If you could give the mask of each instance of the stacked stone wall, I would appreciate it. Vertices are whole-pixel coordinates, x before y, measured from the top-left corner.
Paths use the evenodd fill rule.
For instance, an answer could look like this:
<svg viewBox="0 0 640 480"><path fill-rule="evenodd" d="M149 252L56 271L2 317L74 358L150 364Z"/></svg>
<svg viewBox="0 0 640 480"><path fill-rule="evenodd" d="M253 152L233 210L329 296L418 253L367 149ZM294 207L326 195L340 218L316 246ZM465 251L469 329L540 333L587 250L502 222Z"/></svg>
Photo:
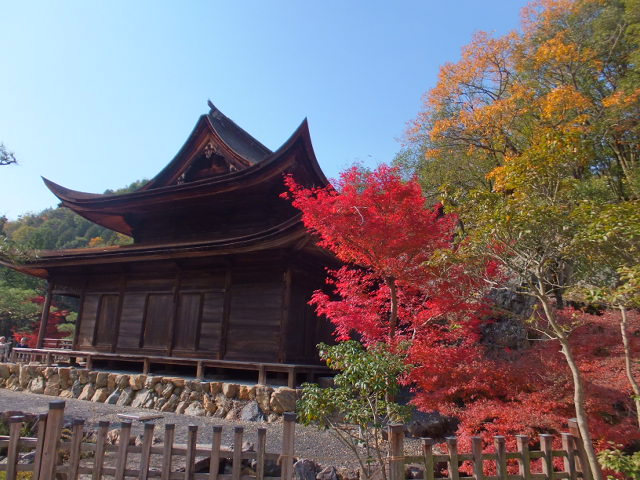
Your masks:
<svg viewBox="0 0 640 480"><path fill-rule="evenodd" d="M139 374L121 374L66 367L50 367L24 364L0 363L0 388L96 402L198 416L255 421L278 421L284 412L294 411L299 391L291 388L191 380L178 377L169 377Z"/></svg>

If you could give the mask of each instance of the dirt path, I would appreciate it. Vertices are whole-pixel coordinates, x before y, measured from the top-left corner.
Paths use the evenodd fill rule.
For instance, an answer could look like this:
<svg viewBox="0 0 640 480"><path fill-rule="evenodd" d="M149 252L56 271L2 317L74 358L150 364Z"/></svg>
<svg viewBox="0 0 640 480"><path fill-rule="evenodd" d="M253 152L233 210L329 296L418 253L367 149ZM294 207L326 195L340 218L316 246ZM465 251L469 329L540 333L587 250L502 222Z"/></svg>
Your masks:
<svg viewBox="0 0 640 480"><path fill-rule="evenodd" d="M176 424L176 443L186 443L188 425L198 425L198 443L206 444L211 442L213 425L223 425L223 444L232 445L233 426L243 426L245 430L245 441L256 443L256 428L261 427L267 428L267 452L280 452L282 437L282 421L274 424L250 422L234 421L169 413L162 413L151 410L123 407L74 399L66 399L65 417L69 419L76 418L85 418L85 429L96 429L100 420L110 421L113 427L118 427L121 420L116 414L121 413L161 414L162 418L155 420L156 434L162 435L166 423ZM355 466L353 455L328 432L296 424L295 453L297 457L311 459L322 465ZM48 402L61 399L55 397L0 389L0 411L15 410L31 413L47 412ZM133 425L133 434L142 433L142 423L135 421Z"/></svg>

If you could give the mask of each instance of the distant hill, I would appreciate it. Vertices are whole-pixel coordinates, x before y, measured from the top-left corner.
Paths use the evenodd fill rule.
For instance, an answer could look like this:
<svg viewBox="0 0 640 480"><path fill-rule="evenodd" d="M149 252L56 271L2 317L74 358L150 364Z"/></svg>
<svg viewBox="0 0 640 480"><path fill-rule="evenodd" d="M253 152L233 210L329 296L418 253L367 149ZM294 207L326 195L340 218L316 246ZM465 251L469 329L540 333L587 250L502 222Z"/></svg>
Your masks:
<svg viewBox="0 0 640 480"><path fill-rule="evenodd" d="M0 217L0 235L4 235L10 240L28 249L64 249L127 244L131 243L131 238L95 224L81 217L67 208L60 207L46 209L38 213L31 213L23 215L14 221L9 221L4 217ZM122 189L105 191L104 194L118 194L129 193L137 189L148 180L139 180Z"/></svg>

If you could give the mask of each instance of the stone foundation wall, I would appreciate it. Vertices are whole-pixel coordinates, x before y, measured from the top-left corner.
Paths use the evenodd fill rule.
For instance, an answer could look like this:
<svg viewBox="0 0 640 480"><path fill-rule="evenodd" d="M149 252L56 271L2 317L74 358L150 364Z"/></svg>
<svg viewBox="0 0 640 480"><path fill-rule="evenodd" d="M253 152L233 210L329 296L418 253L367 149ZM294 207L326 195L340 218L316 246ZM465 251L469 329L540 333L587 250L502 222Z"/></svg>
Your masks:
<svg viewBox="0 0 640 480"><path fill-rule="evenodd" d="M192 415L252 421L278 421L284 412L295 411L298 390L285 387L274 388L262 385L249 386L222 382L212 382L139 374L119 374L66 367L50 367L22 364L0 363L0 388L90 401Z"/></svg>

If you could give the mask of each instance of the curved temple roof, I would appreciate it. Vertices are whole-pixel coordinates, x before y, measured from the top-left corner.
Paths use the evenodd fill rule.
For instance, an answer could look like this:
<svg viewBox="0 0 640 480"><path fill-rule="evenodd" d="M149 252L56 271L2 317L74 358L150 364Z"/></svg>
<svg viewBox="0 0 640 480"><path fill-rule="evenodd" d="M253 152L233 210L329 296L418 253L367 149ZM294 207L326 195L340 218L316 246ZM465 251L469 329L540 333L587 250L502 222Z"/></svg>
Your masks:
<svg viewBox="0 0 640 480"><path fill-rule="evenodd" d="M48 188L61 200L62 204L84 217L103 226L127 235L135 236L136 222L142 217L168 209L189 208L197 201L209 201L215 198L240 199L246 196L247 191L273 188L274 182L282 182L282 174L294 172L299 183L324 187L328 182L319 166L312 146L306 118L289 139L274 153L238 126L209 101L210 112L200 117L188 139L170 163L151 180L136 191L122 195L85 193L69 189L43 178Z"/></svg>

